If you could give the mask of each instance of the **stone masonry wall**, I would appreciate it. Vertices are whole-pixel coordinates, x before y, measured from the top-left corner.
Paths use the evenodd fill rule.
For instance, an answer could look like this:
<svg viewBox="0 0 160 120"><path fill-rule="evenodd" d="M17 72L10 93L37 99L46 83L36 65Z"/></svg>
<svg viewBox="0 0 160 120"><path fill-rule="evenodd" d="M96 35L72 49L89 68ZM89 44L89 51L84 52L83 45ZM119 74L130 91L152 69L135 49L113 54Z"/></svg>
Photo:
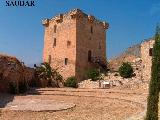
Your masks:
<svg viewBox="0 0 160 120"><path fill-rule="evenodd" d="M1 55L0 53L0 92L9 92L10 90L10 84L12 83L16 85L21 84L19 83L24 83L28 82L27 83L31 81L31 78L35 75L31 73L33 72L31 71L25 66L15 57L10 56L6 55Z"/></svg>
<svg viewBox="0 0 160 120"><path fill-rule="evenodd" d="M152 39L145 41L141 43L141 52L142 66L142 78L145 82L146 81L150 80L151 76L151 72L152 60L152 56L150 56L149 52L151 47L152 48L153 48L154 40Z"/></svg>
<svg viewBox="0 0 160 120"><path fill-rule="evenodd" d="M50 62L51 66L54 68L58 68L58 70L63 77L65 79L71 76L76 76L78 80L81 80L85 79L86 72L91 68L95 67L95 65L91 63L88 62L88 52L90 49L92 57L99 57L105 61L106 59L106 31L104 31L108 28L108 24L104 22L102 22L94 18L94 16L88 15L84 13L80 10L78 9L74 9L69 12L64 14L60 14L51 19L46 19L42 21L42 22L45 27L44 43L43 58L43 62ZM56 27L56 34L55 31L55 25ZM56 46L55 43L55 38L56 40ZM67 64L64 63L67 62Z"/></svg>
<svg viewBox="0 0 160 120"><path fill-rule="evenodd" d="M88 17L83 16L83 18L77 20L77 49L76 47L77 52L76 61L76 71L78 78L82 79L86 79L85 75L89 69L96 67L93 63L88 61L88 51L91 51L91 56L94 58L99 58L104 61L106 61L106 30L103 25L101 22L101 24L95 20L93 16L92 21L88 19Z"/></svg>
<svg viewBox="0 0 160 120"><path fill-rule="evenodd" d="M43 61L45 62L49 62L49 56L51 56L51 66L56 69L58 68L58 71L63 75L64 79L65 79L70 76L75 76L75 68L76 50L76 20L73 19L73 20L68 16L65 17L64 16L62 21L56 21L56 19L55 18L50 20L48 24L50 24L49 25L45 27L44 47L43 56ZM68 62L66 66L65 64L65 58L68 58ZM54 31L54 26L56 26L56 34ZM56 44L54 47L54 39L56 39ZM68 46L67 47L67 42L70 41L70 45Z"/></svg>

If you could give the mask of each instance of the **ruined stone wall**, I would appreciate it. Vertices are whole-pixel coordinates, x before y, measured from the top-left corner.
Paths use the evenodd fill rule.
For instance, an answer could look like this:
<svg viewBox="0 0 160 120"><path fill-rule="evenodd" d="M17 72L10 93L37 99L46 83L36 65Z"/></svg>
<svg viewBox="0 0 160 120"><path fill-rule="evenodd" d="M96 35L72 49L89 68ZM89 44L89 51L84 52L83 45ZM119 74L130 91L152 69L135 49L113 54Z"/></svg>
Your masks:
<svg viewBox="0 0 160 120"><path fill-rule="evenodd" d="M88 69L94 67L94 65L88 62L88 52L90 49L92 53L92 57L99 57L105 61L106 59L106 33L105 29L108 28L108 24L100 21L91 16L84 13L80 10L78 8L67 13L58 15L51 19L47 19L43 21L43 25L45 26L44 45L43 56L43 62L50 62L52 67L55 68L59 68L58 70L60 73L64 78L65 79L71 76L76 76L79 80L83 80L85 77L86 73ZM67 65L65 65L65 58L67 58ZM56 45L55 47L54 43L56 37ZM55 24L56 26L56 34L55 31Z"/></svg>
<svg viewBox="0 0 160 120"><path fill-rule="evenodd" d="M26 71L27 69L17 58L10 56L4 55L0 55L0 92L9 92L10 90L10 84L13 83L16 85L18 85L18 84L30 81L31 80L27 77L30 76L30 74L27 74L28 76L26 76Z"/></svg>
<svg viewBox="0 0 160 120"><path fill-rule="evenodd" d="M152 39L145 41L141 43L141 52L142 66L142 79L145 81L149 81L151 77L151 72L152 60L152 56L150 54L151 50L150 52L150 48L153 48L154 40Z"/></svg>
<svg viewBox="0 0 160 120"><path fill-rule="evenodd" d="M87 80L85 80L81 82L78 84L78 88L94 88L92 89L96 88L100 88L100 87L99 83L100 85L99 81L93 81L89 79Z"/></svg>

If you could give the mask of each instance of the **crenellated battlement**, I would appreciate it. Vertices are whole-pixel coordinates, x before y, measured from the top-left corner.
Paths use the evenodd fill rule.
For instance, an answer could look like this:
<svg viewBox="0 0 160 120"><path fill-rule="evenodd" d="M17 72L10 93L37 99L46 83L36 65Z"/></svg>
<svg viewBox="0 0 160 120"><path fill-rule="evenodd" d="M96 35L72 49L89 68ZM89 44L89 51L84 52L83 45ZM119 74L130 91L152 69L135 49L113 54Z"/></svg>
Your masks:
<svg viewBox="0 0 160 120"><path fill-rule="evenodd" d="M42 20L42 24L45 26L48 26L50 22L51 22L55 21L58 25L58 23L62 23L63 21L67 19L68 20L76 20L74 19L79 20L87 19L89 23L92 23L90 24L94 23L102 25L104 29L108 29L109 28L109 24L100 20L96 19L93 15L88 15L81 10L79 9L74 9L66 13L57 15L50 19L46 19Z"/></svg>

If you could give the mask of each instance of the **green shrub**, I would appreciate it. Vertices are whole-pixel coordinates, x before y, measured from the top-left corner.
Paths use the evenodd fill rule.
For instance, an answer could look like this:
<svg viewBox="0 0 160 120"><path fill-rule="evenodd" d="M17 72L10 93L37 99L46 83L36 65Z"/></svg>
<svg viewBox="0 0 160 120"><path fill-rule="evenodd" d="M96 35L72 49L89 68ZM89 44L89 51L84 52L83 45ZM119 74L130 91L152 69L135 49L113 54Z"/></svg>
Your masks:
<svg viewBox="0 0 160 120"><path fill-rule="evenodd" d="M67 87L71 87L76 88L77 86L77 81L75 77L73 76L71 77L69 77L65 82L65 86Z"/></svg>
<svg viewBox="0 0 160 120"><path fill-rule="evenodd" d="M125 62L120 66L119 71L120 76L124 78L128 78L132 77L133 71L133 69L130 63L126 62Z"/></svg>
<svg viewBox="0 0 160 120"><path fill-rule="evenodd" d="M94 81L99 79L100 73L97 69L92 69L90 70L89 70L87 74L88 78L93 80Z"/></svg>

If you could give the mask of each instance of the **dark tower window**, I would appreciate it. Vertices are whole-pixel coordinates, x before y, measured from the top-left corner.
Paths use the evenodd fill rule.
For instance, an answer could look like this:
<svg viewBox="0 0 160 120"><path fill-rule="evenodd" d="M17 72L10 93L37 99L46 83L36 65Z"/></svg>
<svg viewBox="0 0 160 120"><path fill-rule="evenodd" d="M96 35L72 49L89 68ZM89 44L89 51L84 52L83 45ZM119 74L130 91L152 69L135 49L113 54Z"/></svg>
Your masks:
<svg viewBox="0 0 160 120"><path fill-rule="evenodd" d="M93 27L91 25L91 33L93 33Z"/></svg>
<svg viewBox="0 0 160 120"><path fill-rule="evenodd" d="M51 64L51 55L49 55L48 59L48 63Z"/></svg>
<svg viewBox="0 0 160 120"><path fill-rule="evenodd" d="M68 48L71 44L71 41L67 41L67 46Z"/></svg>
<svg viewBox="0 0 160 120"><path fill-rule="evenodd" d="M65 65L69 64L68 63L68 58L65 58Z"/></svg>
<svg viewBox="0 0 160 120"><path fill-rule="evenodd" d="M90 49L88 52L88 62L92 62L91 61L92 54Z"/></svg>
<svg viewBox="0 0 160 120"><path fill-rule="evenodd" d="M152 56L153 54L153 48L150 48L149 51L149 56Z"/></svg>
<svg viewBox="0 0 160 120"><path fill-rule="evenodd" d="M54 38L53 47L57 46L56 45L56 38Z"/></svg>
<svg viewBox="0 0 160 120"><path fill-rule="evenodd" d="M54 25L54 33L56 33L57 29L57 27L58 26Z"/></svg>

